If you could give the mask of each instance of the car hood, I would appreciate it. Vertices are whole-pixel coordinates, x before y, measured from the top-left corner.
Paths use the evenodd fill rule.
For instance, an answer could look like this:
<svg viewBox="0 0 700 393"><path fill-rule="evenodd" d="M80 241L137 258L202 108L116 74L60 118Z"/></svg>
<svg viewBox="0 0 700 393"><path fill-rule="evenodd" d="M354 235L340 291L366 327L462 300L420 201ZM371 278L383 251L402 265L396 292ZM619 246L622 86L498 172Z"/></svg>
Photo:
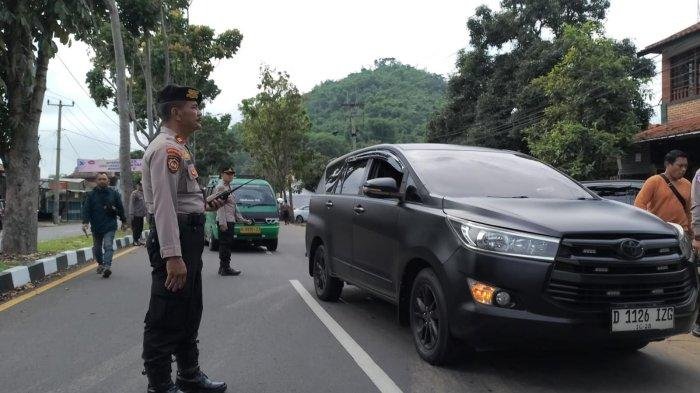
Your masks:
<svg viewBox="0 0 700 393"><path fill-rule="evenodd" d="M622 235L643 234L651 234L667 236L677 236L674 228L655 216L638 208L617 202L603 199L578 200L534 199L488 198L443 198L443 210L447 215L488 225L544 235L559 237L575 234L618 234Z"/></svg>

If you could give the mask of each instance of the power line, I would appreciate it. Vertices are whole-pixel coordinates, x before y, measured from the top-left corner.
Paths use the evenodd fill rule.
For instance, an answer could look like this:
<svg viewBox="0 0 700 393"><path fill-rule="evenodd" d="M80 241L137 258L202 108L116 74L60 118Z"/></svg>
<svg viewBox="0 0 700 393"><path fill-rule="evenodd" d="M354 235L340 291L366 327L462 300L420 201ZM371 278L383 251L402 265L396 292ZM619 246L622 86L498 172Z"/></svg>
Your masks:
<svg viewBox="0 0 700 393"><path fill-rule="evenodd" d="M91 117L86 114L79 105L76 105L76 107L81 113L95 128L101 132L103 136L107 137L108 140L110 136L106 134L104 130L93 121Z"/></svg>
<svg viewBox="0 0 700 393"><path fill-rule="evenodd" d="M94 141L102 143L108 145L119 147L119 145L114 143L109 142L92 137L78 132L73 130L69 130L64 128L64 131L75 134L76 135L81 136Z"/></svg>
<svg viewBox="0 0 700 393"><path fill-rule="evenodd" d="M77 122L84 128L82 129L90 134L95 134L91 132L90 131L90 127L85 126L85 124L81 121L79 117L77 117L75 113L71 111L67 111L74 116L73 119L77 121ZM95 125L95 129L99 130L107 139L110 139L108 135L104 134L105 133L101 130L102 129L93 123L91 124Z"/></svg>
<svg viewBox="0 0 700 393"><path fill-rule="evenodd" d="M85 94L88 98L92 99L91 95L89 93L82 85L78 80L73 74L62 59L57 53L56 56L66 70L70 75L74 81L78 86ZM120 125L115 120L108 116L106 112L101 108L98 105L97 108L102 113L113 123L118 126Z"/></svg>
<svg viewBox="0 0 700 393"><path fill-rule="evenodd" d="M69 137L66 134L66 139L69 144L76 155L76 158L80 158L80 154L77 151L71 141Z"/></svg>

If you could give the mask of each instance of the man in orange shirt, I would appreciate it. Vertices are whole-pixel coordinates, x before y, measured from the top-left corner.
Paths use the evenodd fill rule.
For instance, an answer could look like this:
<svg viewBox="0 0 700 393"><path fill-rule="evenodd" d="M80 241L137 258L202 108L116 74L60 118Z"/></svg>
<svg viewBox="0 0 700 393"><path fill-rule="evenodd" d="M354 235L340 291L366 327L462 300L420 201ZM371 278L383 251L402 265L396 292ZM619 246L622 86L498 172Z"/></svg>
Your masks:
<svg viewBox="0 0 700 393"><path fill-rule="evenodd" d="M688 167L687 155L679 150L673 150L665 155L665 172L659 175L655 175L647 179L635 200L635 206L650 212L665 221L681 225L687 233L691 234L690 214L691 183L684 176Z"/></svg>

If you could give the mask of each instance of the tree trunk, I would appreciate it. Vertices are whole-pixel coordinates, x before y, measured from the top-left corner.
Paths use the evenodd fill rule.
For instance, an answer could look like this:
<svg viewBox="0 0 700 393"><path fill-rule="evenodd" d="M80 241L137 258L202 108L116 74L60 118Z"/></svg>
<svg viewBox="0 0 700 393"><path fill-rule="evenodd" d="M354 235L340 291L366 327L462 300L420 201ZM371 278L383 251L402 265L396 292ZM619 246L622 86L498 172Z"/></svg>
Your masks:
<svg viewBox="0 0 700 393"><path fill-rule="evenodd" d="M125 77L126 67L124 49L121 30L121 24L118 11L115 0L104 0L109 11L115 56L116 81L117 99L117 106L119 114L120 142L119 156L120 166L120 174L122 197L123 202L127 201L130 196L133 189L133 181L131 172L129 115L127 97L126 75ZM124 214L129 217L129 203L123 203L124 207Z"/></svg>
<svg viewBox="0 0 700 393"><path fill-rule="evenodd" d="M150 142L155 138L154 121L154 115L153 110L154 106L153 99L153 82L152 77L151 54L151 37L149 33L146 33L146 50L144 62L144 74L146 94L146 102L147 108L146 108L148 128L148 138Z"/></svg>
<svg viewBox="0 0 700 393"><path fill-rule="evenodd" d="M163 85L169 85L171 80L170 71L170 64L171 66L169 51L169 37L167 27L167 21L165 15L165 6L164 3L161 7L161 25L163 37L164 47L164 80Z"/></svg>
<svg viewBox="0 0 700 393"><path fill-rule="evenodd" d="M293 199L293 193L291 180L289 180L288 183L289 197L290 215L293 215L294 208Z"/></svg>
<svg viewBox="0 0 700 393"><path fill-rule="evenodd" d="M37 56L33 67L34 75L34 86L30 89L26 88L23 78L13 75L7 79L15 82L8 86L8 104L11 125L14 129L11 150L7 151L6 174L6 206L3 222L4 228L2 242L2 251L12 254L25 254L37 252L37 217L39 193L39 163L38 130L46 86L46 78L49 60L52 56L51 50L51 37L44 37L38 44ZM11 64L17 67L24 59L20 58L27 53L20 53L22 44L18 42L7 43ZM24 70L12 66L10 72L24 74ZM18 34L24 36L18 30ZM25 37L31 37L28 33Z"/></svg>

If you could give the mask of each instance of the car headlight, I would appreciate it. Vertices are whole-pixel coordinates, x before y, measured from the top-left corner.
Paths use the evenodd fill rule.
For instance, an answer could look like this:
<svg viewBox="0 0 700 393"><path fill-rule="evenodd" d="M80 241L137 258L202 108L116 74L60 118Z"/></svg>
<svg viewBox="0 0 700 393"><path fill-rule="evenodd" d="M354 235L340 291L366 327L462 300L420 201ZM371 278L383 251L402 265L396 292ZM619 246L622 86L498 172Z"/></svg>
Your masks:
<svg viewBox="0 0 700 393"><path fill-rule="evenodd" d="M680 249L684 258L689 260L691 258L693 249L691 241L687 235L686 235L685 231L681 225L674 223L669 222L669 224L673 226L676 230L678 238L679 244Z"/></svg>
<svg viewBox="0 0 700 393"><path fill-rule="evenodd" d="M447 217L448 223L464 246L478 251L546 261L553 261L558 251L560 239L553 237L532 234L488 226L458 219L451 217Z"/></svg>

